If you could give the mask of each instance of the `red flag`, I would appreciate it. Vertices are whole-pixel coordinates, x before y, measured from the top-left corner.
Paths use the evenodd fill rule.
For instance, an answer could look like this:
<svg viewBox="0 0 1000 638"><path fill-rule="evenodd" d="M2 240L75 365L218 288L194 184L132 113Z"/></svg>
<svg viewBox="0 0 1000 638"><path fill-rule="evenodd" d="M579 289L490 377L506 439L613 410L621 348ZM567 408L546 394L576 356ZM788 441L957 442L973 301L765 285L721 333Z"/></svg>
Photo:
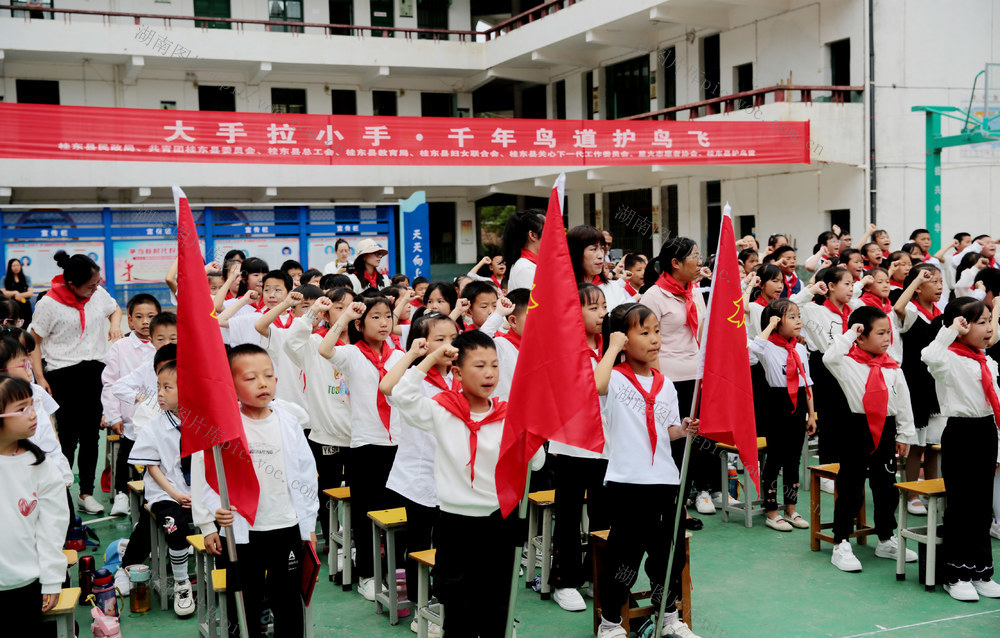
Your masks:
<svg viewBox="0 0 1000 638"><path fill-rule="evenodd" d="M604 446L599 403L574 274L568 252L562 217L564 175L559 175L551 193L528 310L530 320L526 322L509 399L509 405L496 472L496 484L502 515L507 516L522 499L530 459L547 439L601 453ZM553 339L551 326L560 326L559 338Z"/></svg>
<svg viewBox="0 0 1000 638"><path fill-rule="evenodd" d="M700 434L712 440L737 447L741 461L760 493L756 429L741 281L730 208L727 202L722 219L706 327L702 341L699 375L702 379L700 406Z"/></svg>
<svg viewBox="0 0 1000 638"><path fill-rule="evenodd" d="M188 200L176 185L173 190L178 214L178 273L177 278L178 340L178 391L180 407L183 457L205 449L206 480L218 493L219 489L214 459L210 449L215 445L220 445L230 502L249 523L254 523L259 497L259 488L243 427L234 385L208 285L200 244Z"/></svg>

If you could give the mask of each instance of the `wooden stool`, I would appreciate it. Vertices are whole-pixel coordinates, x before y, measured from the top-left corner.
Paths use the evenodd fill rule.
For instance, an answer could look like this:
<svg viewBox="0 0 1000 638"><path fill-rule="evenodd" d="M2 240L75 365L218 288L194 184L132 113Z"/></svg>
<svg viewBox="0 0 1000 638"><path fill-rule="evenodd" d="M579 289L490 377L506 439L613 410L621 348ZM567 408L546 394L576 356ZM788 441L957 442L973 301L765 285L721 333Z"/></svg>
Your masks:
<svg viewBox="0 0 1000 638"><path fill-rule="evenodd" d="M444 612L442 603L431 602L430 589L430 569L435 565L436 555L436 548L417 552L409 552L409 558L417 562L418 570L418 585L416 609L418 628L417 634L419 638L428 638L428 621L433 622L439 626L443 626Z"/></svg>
<svg viewBox="0 0 1000 638"><path fill-rule="evenodd" d="M56 624L58 638L74 638L76 634L74 625L76 608L78 604L81 591L79 587L61 589L57 603L53 608L43 614L43 621L53 620ZM9 610L13 613L17 613L16 610Z"/></svg>
<svg viewBox="0 0 1000 638"><path fill-rule="evenodd" d="M215 612L215 596L209 595L208 579L213 570L214 562L213 556L206 551L203 536L199 534L185 537L187 541L194 550L196 579L195 592L198 617L199 635L209 638L217 635Z"/></svg>
<svg viewBox="0 0 1000 638"><path fill-rule="evenodd" d="M67 568L74 566L78 563L78 554L77 550L71 550L63 549L62 552L67 560Z"/></svg>
<svg viewBox="0 0 1000 638"><path fill-rule="evenodd" d="M120 445L120 435L111 433L110 430L106 436L106 440L108 451L108 461L110 468L111 490L112 500L116 494L116 488L115 490L117 472L119 468L117 468L117 458Z"/></svg>
<svg viewBox="0 0 1000 638"><path fill-rule="evenodd" d="M804 437L800 462L801 470L800 484L804 485L808 483L808 468L811 462L812 457L818 455L819 444L818 439L810 440L810 436L807 432Z"/></svg>
<svg viewBox="0 0 1000 638"><path fill-rule="evenodd" d="M752 528L752 516L764 512L763 507L758 507L762 502L758 494L754 500L750 496L753 485L752 479L746 471L744 472L745 482L742 500L739 505L730 505L728 497L728 453L738 453L737 447L716 442L717 449L726 453L720 456L722 497L721 502L722 521L728 522L730 512L743 514L745 528ZM767 449L766 437L757 437L758 458L761 451Z"/></svg>
<svg viewBox="0 0 1000 638"><path fill-rule="evenodd" d="M130 512L131 521L133 525L139 521L140 511L144 501L144 480L128 481L127 486L129 490Z"/></svg>
<svg viewBox="0 0 1000 638"><path fill-rule="evenodd" d="M228 604L226 596L226 569L211 569L212 588L214 595L218 600L218 620L214 625L213 630L217 632L209 634L209 638L227 638L228 632L222 628L228 627ZM303 625L305 638L313 638L314 632L311 607L303 605ZM253 627L252 621L248 618L248 627ZM273 629L273 623L269 625L269 629Z"/></svg>
<svg viewBox="0 0 1000 638"><path fill-rule="evenodd" d="M821 512L820 479L827 478L833 480L835 485L835 500L837 489L837 478L840 467L840 463L824 464L809 467L811 475L810 486L810 548L814 551L820 551L820 541L834 543L834 537L821 531L833 527L833 522L821 523ZM867 545L867 535L874 533L875 529L866 524L866 506L863 498L860 509L855 521L855 530L848 538L857 538L859 545Z"/></svg>
<svg viewBox="0 0 1000 638"><path fill-rule="evenodd" d="M395 508L393 509L368 512L368 516L372 521L373 538L375 605L376 613L381 613L384 606L388 607L390 624L395 626L399 621L399 609L411 609L415 605L409 600L399 602L397 593L396 564L395 556L396 550L396 532L404 530L406 525L406 508ZM385 576L387 592L381 593L381 585L383 578L380 552L381 544L381 531L385 531L385 550L387 561L387 572ZM348 559L345 555L345 564Z"/></svg>
<svg viewBox="0 0 1000 638"><path fill-rule="evenodd" d="M340 487L323 490L323 493L330 498L329 514L328 565L329 580L333 583L338 574L344 591L350 591L352 587L352 559L351 555L352 543L351 516L350 487ZM342 570L338 568L337 553L338 548L342 551L343 559L343 566ZM343 512L343 522L342 531L338 532L340 522L338 518L338 510Z"/></svg>
<svg viewBox="0 0 1000 638"><path fill-rule="evenodd" d="M939 522L943 514L943 502L946 497L944 478L930 480L903 482L894 484L900 491L900 502L897 532L899 547L897 551L896 580L905 580L905 564L906 540L910 539L927 545L924 589L932 593L936 589L936 570L937 548L942 542L939 532ZM926 496L928 500L926 526L907 527L907 499L910 494Z"/></svg>
<svg viewBox="0 0 1000 638"><path fill-rule="evenodd" d="M592 580L594 593L593 602L593 631L596 636L601 623L600 592L599 581L603 568L603 551L606 546L610 530L590 532L590 537L593 575ZM651 599L652 590L632 591L629 598L623 605L620 611L623 629L631 631L632 620L652 616L657 610L650 605L640 606L637 601ZM685 565L682 572L682 583L681 600L677 605L682 620L692 629L691 581L690 570L690 538L694 535L689 531L685 531ZM637 603L634 608L630 604L633 600Z"/></svg>
<svg viewBox="0 0 1000 638"><path fill-rule="evenodd" d="M554 490L533 492L529 494L529 521L528 525L529 535L527 567L525 582L527 588L531 588L535 576L536 564L536 549L541 552L541 566L540 591L542 600L548 600L551 595L549 583L549 576L551 568L553 512L554 500ZM534 535L538 525L538 516L540 510L542 514L542 527L540 536Z"/></svg>

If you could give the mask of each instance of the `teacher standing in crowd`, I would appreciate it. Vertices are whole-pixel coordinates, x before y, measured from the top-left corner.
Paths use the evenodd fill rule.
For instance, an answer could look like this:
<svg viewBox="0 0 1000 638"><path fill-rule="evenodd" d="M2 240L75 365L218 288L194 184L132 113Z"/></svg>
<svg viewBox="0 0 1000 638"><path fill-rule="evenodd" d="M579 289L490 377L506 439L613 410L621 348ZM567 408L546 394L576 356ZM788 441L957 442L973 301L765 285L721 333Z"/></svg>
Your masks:
<svg viewBox="0 0 1000 638"><path fill-rule="evenodd" d="M30 281L23 269L23 264L19 259L13 258L8 261L2 293L6 297L14 300L19 303L20 317L25 325L30 323L32 315L31 297L33 293Z"/></svg>
<svg viewBox="0 0 1000 638"><path fill-rule="evenodd" d="M102 384L101 379L108 340L114 341L123 337L120 327L122 314L118 304L101 285L100 267L83 253L71 256L60 250L54 257L63 274L53 278L51 289L36 305L31 331L38 345L32 354L34 375L37 383L50 392L59 405L57 426L63 453L72 466L76 450L79 444L78 468L80 492L77 506L90 514L101 514L105 509L93 496L98 450L99 429L103 411L101 401ZM110 331L104 334L104 319L110 320ZM45 371L40 360L45 359Z"/></svg>

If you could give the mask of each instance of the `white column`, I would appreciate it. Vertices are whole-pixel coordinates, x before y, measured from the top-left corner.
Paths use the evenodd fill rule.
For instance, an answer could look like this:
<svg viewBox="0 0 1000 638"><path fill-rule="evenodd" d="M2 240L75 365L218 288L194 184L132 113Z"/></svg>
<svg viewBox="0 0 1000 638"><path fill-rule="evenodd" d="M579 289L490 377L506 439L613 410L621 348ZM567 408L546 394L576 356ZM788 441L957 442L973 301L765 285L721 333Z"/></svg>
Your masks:
<svg viewBox="0 0 1000 638"><path fill-rule="evenodd" d="M662 215L661 188L657 186L650 189L651 193L651 205L652 227L653 231L652 240L653 254L658 254L662 243L662 235L661 228L663 216Z"/></svg>
<svg viewBox="0 0 1000 638"><path fill-rule="evenodd" d="M470 202L463 198L456 201L456 225L454 229L454 235L456 239L456 263L471 263L476 261L478 242L474 234L472 243L466 244L462 243L461 225L463 220L472 222L473 234L475 231L475 202Z"/></svg>
<svg viewBox="0 0 1000 638"><path fill-rule="evenodd" d="M586 72L573 74L565 78L566 108L566 115L567 119L584 119L585 107L586 103L584 100L590 98L584 96L584 73L590 73L590 71L584 71Z"/></svg>
<svg viewBox="0 0 1000 638"><path fill-rule="evenodd" d="M566 193L567 203L567 214L568 224L570 228L585 223L585 200L587 193L572 191Z"/></svg>

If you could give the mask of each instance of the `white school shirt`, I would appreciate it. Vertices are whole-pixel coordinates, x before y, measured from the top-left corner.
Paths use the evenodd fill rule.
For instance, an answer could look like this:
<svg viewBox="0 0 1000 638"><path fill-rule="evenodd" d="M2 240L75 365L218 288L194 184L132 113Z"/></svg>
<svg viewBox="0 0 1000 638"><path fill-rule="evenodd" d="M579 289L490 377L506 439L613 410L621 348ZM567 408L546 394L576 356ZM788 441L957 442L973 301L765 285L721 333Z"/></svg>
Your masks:
<svg viewBox="0 0 1000 638"><path fill-rule="evenodd" d="M508 272L508 292L518 289L531 289L536 269L536 264L523 257L519 257L510 268Z"/></svg>
<svg viewBox="0 0 1000 638"><path fill-rule="evenodd" d="M618 306L623 304L632 302L632 297L625 292L624 284L617 283L621 280L610 280L598 286L604 294L607 306L607 310L609 313Z"/></svg>
<svg viewBox="0 0 1000 638"><path fill-rule="evenodd" d="M342 262L335 260L325 263L323 270L323 274L348 274L346 273L337 273L341 268L345 268L350 264L347 262Z"/></svg>
<svg viewBox="0 0 1000 638"><path fill-rule="evenodd" d="M157 400L158 389L157 376L154 370L154 355L149 355L148 359L127 375L121 378L111 386L111 393L122 402L130 404L134 406L132 421L133 434L137 437L143 426L158 415L160 411ZM141 403L137 403L137 398L141 393L146 399Z"/></svg>
<svg viewBox="0 0 1000 638"><path fill-rule="evenodd" d="M323 338L312 332L312 322L308 314L295 319L285 333L283 352L292 365L300 367L305 377L305 403L310 416L311 427L309 439L321 445L349 447L351 440L351 408L349 400L349 391L346 377L319 354L318 348Z"/></svg>
<svg viewBox="0 0 1000 638"><path fill-rule="evenodd" d="M987 399L982 385L980 364L971 358L962 357L947 349L958 338L958 332L944 325L934 340L921 353L921 358L934 378L941 414L946 417L964 417L969 418L994 417L991 405ZM994 391L1000 396L1000 388L997 383L998 363L987 354L986 363L991 374Z"/></svg>
<svg viewBox="0 0 1000 638"><path fill-rule="evenodd" d="M438 507L440 504L435 483L434 466L437 445L433 434L410 423L406 413L401 413L402 418L398 449L387 482L386 487L406 498L426 507ZM428 382L425 377L421 384L421 389L425 397L432 398L442 390ZM446 386L451 387L453 377L450 372L443 376ZM390 402L395 404L391 396Z"/></svg>
<svg viewBox="0 0 1000 638"><path fill-rule="evenodd" d="M48 296L42 298L36 305L30 328L42 338L41 353L49 371L67 367L86 361L104 361L107 348L106 319L119 308L117 303L104 288L99 286L85 306L85 328L81 335L80 316L77 309L63 304Z"/></svg>
<svg viewBox="0 0 1000 638"><path fill-rule="evenodd" d="M863 400L870 368L866 365L855 361L847 356L858 336L852 329L848 332L835 336L823 357L823 363L840 384L852 413L865 415ZM889 393L887 408L887 416L894 416L896 420L896 441L907 444L918 444L909 391L902 369L881 368L881 372Z"/></svg>
<svg viewBox="0 0 1000 638"><path fill-rule="evenodd" d="M186 482L182 469L180 451L181 434L179 418L161 411L159 415L150 421L141 429L128 459L128 465L159 466L168 482L178 491L183 494L191 494L191 487ZM163 501L176 502L149 474L147 469L144 478L144 493L146 501L151 505Z"/></svg>
<svg viewBox="0 0 1000 638"><path fill-rule="evenodd" d="M251 528L255 531L266 531L285 528L296 524L297 518L295 510L288 498L287 474L285 468L285 456L282 449L281 430L277 414L273 411L266 418L258 420L242 415L243 424L260 490L256 520Z"/></svg>
<svg viewBox="0 0 1000 638"><path fill-rule="evenodd" d="M135 332L131 332L128 336L113 343L105 358L105 367L102 373L102 388L101 398L105 422L108 426L123 421L123 433L126 438L135 441L135 435L132 419L135 409L134 403L123 402L112 394L112 387L116 381L136 369L155 353L155 347L148 341L143 341L136 336Z"/></svg>
<svg viewBox="0 0 1000 638"><path fill-rule="evenodd" d="M71 486L74 482L75 478L71 465L63 454L59 440L51 417L59 408L59 404L39 385L31 382L33 404L37 417L35 433L28 440L36 444L57 466L67 486Z"/></svg>
<svg viewBox="0 0 1000 638"><path fill-rule="evenodd" d="M49 457L36 466L34 453L25 452L15 456L0 456L0 482L3 486L4 497L0 500L0 527L3 531L3 549L0 553L0 592L25 587L35 581L41 582L41 594L58 594L66 577L67 561L62 552L69 518L66 488L56 463ZM9 609L8 613L20 613L19 610Z"/></svg>
<svg viewBox="0 0 1000 638"><path fill-rule="evenodd" d="M406 371L394 390L393 399L399 410L412 426L432 433L436 441L434 468L435 484L442 511L463 516L486 517L499 509L495 477L504 426L504 422L495 422L481 426L477 434L477 450L474 482L470 465L470 432L466 424L432 399L425 396L421 386L426 375L416 367ZM544 463L544 450L540 447L531 460L531 469L537 472ZM487 413L472 413L471 417L475 420L484 419Z"/></svg>
<svg viewBox="0 0 1000 638"><path fill-rule="evenodd" d="M762 332L761 319L762 313L765 307L761 305L755 300L745 305L745 313L748 318L744 321L749 342L755 338ZM789 299L800 308L800 316L802 313L802 306L813 300L813 295L804 285L801 291L792 295Z"/></svg>
<svg viewBox="0 0 1000 638"><path fill-rule="evenodd" d="M601 425L604 436L605 444L603 450L599 453L587 449L569 445L556 441L549 441L549 445L548 450L550 454L560 454L579 458L592 459L605 459L609 458L608 432L606 416L602 404L601 415ZM590 357L592 367L595 371L598 364L596 358Z"/></svg>
<svg viewBox="0 0 1000 638"><path fill-rule="evenodd" d="M519 352L509 340L503 337L495 337L494 342L496 347L498 358L499 372L497 386L494 391L493 395L505 401L509 399L513 375L516 367Z"/></svg>
<svg viewBox="0 0 1000 638"><path fill-rule="evenodd" d="M956 297L971 297L981 301L985 300L986 290L975 289L975 279L979 272L979 270L973 267L965 270L955 283L954 290ZM943 294L941 302L945 300L947 296Z"/></svg>
<svg viewBox="0 0 1000 638"><path fill-rule="evenodd" d="M809 351L825 353L836 336L843 333L843 321L841 315L830 310L822 304L809 302L800 304L800 312L803 324L802 333L805 339ZM860 302L850 301L847 306L853 311L859 306Z"/></svg>
<svg viewBox="0 0 1000 638"><path fill-rule="evenodd" d="M351 389L351 409L352 413L351 448L370 445L395 446L400 431L399 416L396 410L391 411L390 426L388 433L379 414L377 405L378 387L380 381L378 370L361 352L355 345L337 346L330 360L330 364L346 376ZM385 364L385 370L389 370L406 354L399 350L393 350Z"/></svg>
<svg viewBox="0 0 1000 638"><path fill-rule="evenodd" d="M971 244L961 251L954 254L951 259L951 263L954 268L957 268L960 264L964 256L970 252L981 253L983 248L979 241L973 241ZM1000 262L995 262L994 267L1000 268Z"/></svg>
<svg viewBox="0 0 1000 638"><path fill-rule="evenodd" d="M788 350L758 336L750 343L751 365L759 361L763 367L768 385L773 388L787 389L786 373ZM809 372L808 351L804 345L797 343L795 349L802 362L805 374L799 376L798 388L814 385Z"/></svg>
<svg viewBox="0 0 1000 638"><path fill-rule="evenodd" d="M276 398L292 403L307 410L307 403L305 397L305 389L308 381L302 369L294 364L284 350L284 345L287 339L288 329L276 327L272 324L269 328L268 337L264 337L255 331L257 335L259 345L265 349L271 359L277 379Z"/></svg>
<svg viewBox="0 0 1000 638"><path fill-rule="evenodd" d="M657 435L655 454L651 448L646 422L646 404L644 399L621 372L613 369L609 382L607 395L601 397L601 403L607 417L607 445L610 453L605 482L657 485L679 485L680 473L672 457L669 427L681 424L676 390L673 383L665 376L663 386L655 398L654 419ZM637 376L638 381L646 392L652 391L653 375L647 377Z"/></svg>

